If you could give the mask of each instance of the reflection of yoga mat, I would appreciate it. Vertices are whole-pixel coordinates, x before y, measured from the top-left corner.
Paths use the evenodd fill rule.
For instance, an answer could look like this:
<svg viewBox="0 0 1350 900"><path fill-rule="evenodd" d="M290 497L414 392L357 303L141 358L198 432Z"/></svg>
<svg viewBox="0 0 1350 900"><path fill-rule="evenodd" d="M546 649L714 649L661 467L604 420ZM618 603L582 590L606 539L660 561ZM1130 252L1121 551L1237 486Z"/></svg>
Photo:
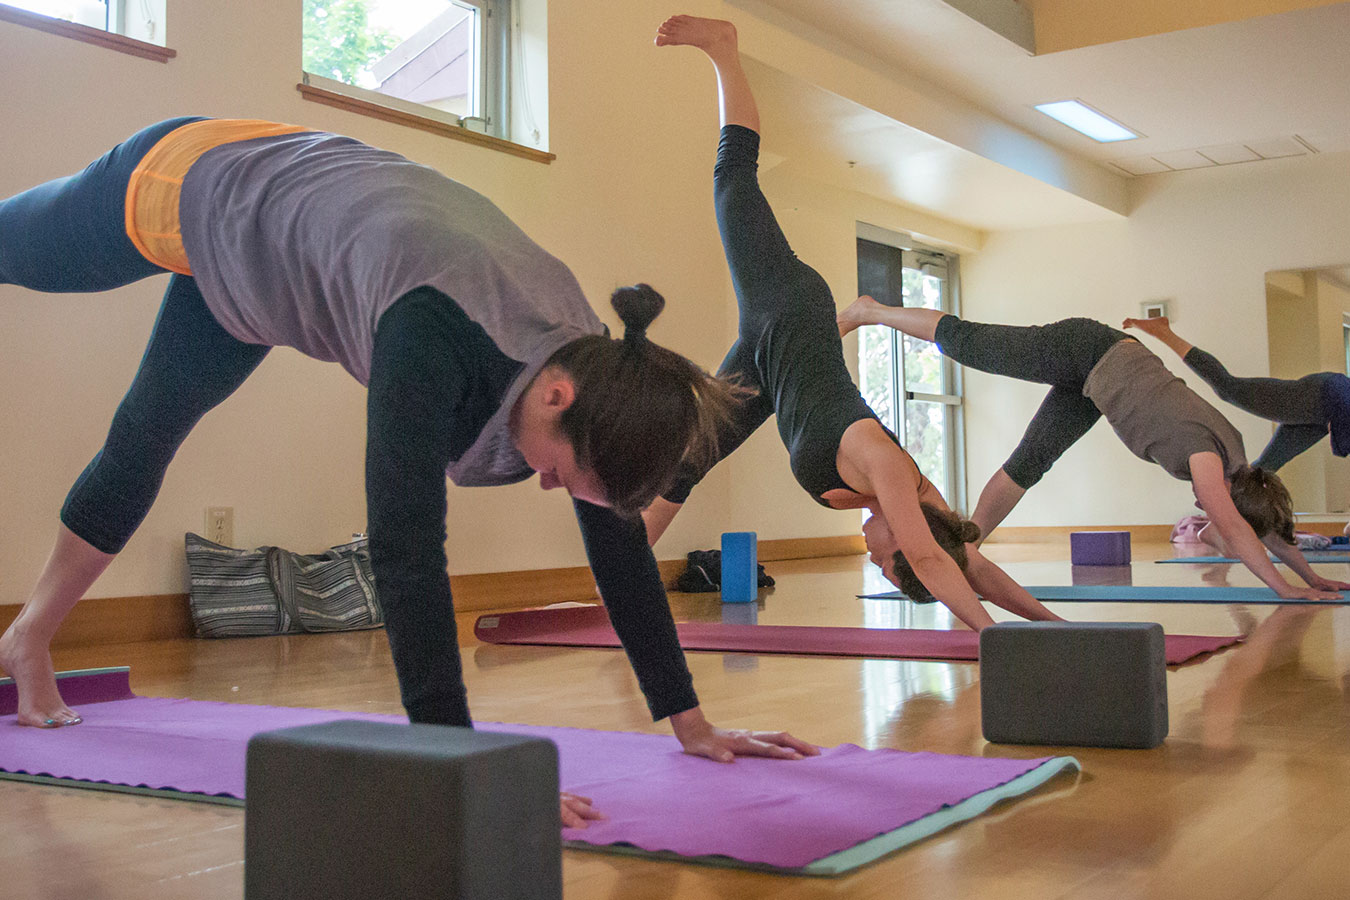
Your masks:
<svg viewBox="0 0 1350 900"><path fill-rule="evenodd" d="M558 745L562 788L591 797L609 819L563 833L569 847L661 856L711 864L746 866L813 875L839 874L985 811L994 803L1033 790L1059 772L1079 768L1071 757L1020 759L965 757L841 746L825 750L820 757L791 762L744 758L729 766L684 755L673 737L565 728L479 724L478 728L547 737ZM255 732L341 719L402 723L403 717L133 696L126 669L68 673L61 681L63 693L85 718L82 725L56 729L14 728L15 690L0 683L0 769L19 779L243 805L246 742Z"/></svg>
<svg viewBox="0 0 1350 900"><path fill-rule="evenodd" d="M1303 556L1308 563L1350 563L1350 550L1317 550L1303 551ZM1162 564L1185 563L1205 564L1224 563L1240 563L1240 559L1223 556L1196 556L1194 557L1178 557L1158 560L1154 562ZM1272 561L1279 563L1278 559L1271 557Z"/></svg>
<svg viewBox="0 0 1350 900"><path fill-rule="evenodd" d="M1033 597L1043 601L1088 602L1140 602L1208 604L1287 605L1339 605L1350 603L1350 598L1334 601L1307 601L1281 599L1268 587L1172 586L1105 585L1084 585L1070 586L1057 585L1053 586L1024 586ZM868 599L908 600L904 592L894 591L885 593L858 595Z"/></svg>
<svg viewBox="0 0 1350 900"><path fill-rule="evenodd" d="M695 650L863 657L974 661L978 659L979 634L970 631L876 628L743 625L715 623L679 623L677 629L682 649ZM596 647L621 647L602 606L531 610L480 617L475 626L475 636L487 643ZM1166 636L1167 664L1178 664L1241 641L1240 637L1216 637L1181 635Z"/></svg>

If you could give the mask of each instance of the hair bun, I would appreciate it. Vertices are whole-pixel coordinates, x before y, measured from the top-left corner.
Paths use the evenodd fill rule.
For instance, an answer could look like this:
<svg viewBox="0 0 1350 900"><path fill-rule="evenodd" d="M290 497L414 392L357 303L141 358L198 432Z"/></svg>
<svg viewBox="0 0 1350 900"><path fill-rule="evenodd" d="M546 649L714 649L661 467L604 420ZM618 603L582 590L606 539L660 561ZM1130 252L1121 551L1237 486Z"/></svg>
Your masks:
<svg viewBox="0 0 1350 900"><path fill-rule="evenodd" d="M980 538L982 533L980 527L972 521L968 520L963 520L961 524L960 532L959 536L962 543L972 543L977 542Z"/></svg>
<svg viewBox="0 0 1350 900"><path fill-rule="evenodd" d="M625 327L624 340L632 343L643 339L648 327L664 308L665 301L661 294L645 283L641 283L634 286L618 288L612 295L611 304L619 316Z"/></svg>

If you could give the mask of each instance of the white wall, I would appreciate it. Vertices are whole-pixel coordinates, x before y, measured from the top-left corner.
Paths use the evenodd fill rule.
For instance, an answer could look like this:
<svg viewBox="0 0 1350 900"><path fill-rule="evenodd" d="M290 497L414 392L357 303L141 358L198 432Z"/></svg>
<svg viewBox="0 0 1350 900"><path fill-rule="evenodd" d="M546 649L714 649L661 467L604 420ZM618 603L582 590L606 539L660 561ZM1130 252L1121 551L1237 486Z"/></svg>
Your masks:
<svg viewBox="0 0 1350 900"><path fill-rule="evenodd" d="M242 0L236 3L172 3L167 42L179 55L165 65L0 22L1 123L0 197L77 170L131 132L158 119L184 114L269 118L347 133L438 168L491 197L539 243L571 265L592 303L617 327L606 300L615 286L647 280L668 296L668 309L651 332L655 338L714 368L734 335L735 311L711 209L711 170L717 134L713 70L693 49L656 50L650 40L670 5L651 1L554 2L548 21L549 147L559 158L549 166L304 102L294 88L300 73L300 4ZM207 506L234 506L236 545L273 543L308 552L342 540L365 525L363 478L364 391L338 368L277 349L232 399L205 419L184 445L145 524L91 594L124 597L183 590L182 532L202 529ZM0 285L0 497L0 603L21 602L42 566L67 488L100 445L111 414L135 371L158 306L163 278L100 295L46 295ZM663 558L714 545L721 530L754 529L767 538L857 533L858 514L821 510L794 484L776 433L768 428L705 481L658 551ZM570 505L561 493L544 494L534 482L499 489L450 489L450 571L460 573L585 564ZM807 185L799 190L832 210L826 217L780 208L789 237L845 300L855 291L852 236L861 211L882 226L942 233L943 222L860 198L834 197Z"/></svg>
<svg viewBox="0 0 1350 900"><path fill-rule="evenodd" d="M1137 178L1130 218L1119 223L990 234L982 252L963 258L964 310L968 318L1022 324L1040 323L1072 315L1090 316L1117 325L1124 317L1137 315L1141 300L1172 298L1178 333L1217 355L1235 374L1268 375L1264 275L1269 270L1342 265L1350 256L1350 154L1330 154ZM1193 511L1189 488L1127 452L1103 422L1062 459L1008 520L1009 525L1165 524ZM1044 393L1044 388L968 371L968 468L975 492L1007 456ZM1269 423L1220 404L1242 432L1250 457L1258 454L1271 434ZM1145 341L1212 403L1215 396L1167 350L1149 339Z"/></svg>

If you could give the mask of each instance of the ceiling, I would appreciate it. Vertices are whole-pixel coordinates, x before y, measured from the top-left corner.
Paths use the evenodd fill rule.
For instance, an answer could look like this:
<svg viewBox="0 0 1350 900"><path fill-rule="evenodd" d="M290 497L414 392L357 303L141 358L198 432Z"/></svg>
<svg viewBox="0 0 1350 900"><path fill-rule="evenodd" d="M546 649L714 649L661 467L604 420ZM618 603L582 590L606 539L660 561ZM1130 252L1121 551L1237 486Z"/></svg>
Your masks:
<svg viewBox="0 0 1350 900"><path fill-rule="evenodd" d="M960 99L1069 156L1089 161L1122 178L1217 164L1261 164L1261 159L1350 150L1350 3L1341 3L1034 55L940 0L729 0L757 16L771 13L777 26L832 43L836 54L857 50L914 84L925 84ZM1070 192L1021 182L1034 180L937 138L849 99L795 79L788 71L751 73L768 110L821 124L810 148L804 138L785 155L833 159L825 177L981 228L1028 227L1062 221L1084 221L1112 214ZM1034 111L1033 104L1069 98L1082 100L1145 136L1133 141L1101 145ZM1002 177L1009 200L984 209L976 196ZM1093 16L1093 7L1140 4L1142 0L1076 0L1075 16ZM952 175L936 186L927 178L926 197L911 184L926 166ZM1252 0L1228 0L1234 15L1252 15ZM1042 5L1065 7L1059 0L1022 0L1027 7ZM942 147L954 156L940 160Z"/></svg>

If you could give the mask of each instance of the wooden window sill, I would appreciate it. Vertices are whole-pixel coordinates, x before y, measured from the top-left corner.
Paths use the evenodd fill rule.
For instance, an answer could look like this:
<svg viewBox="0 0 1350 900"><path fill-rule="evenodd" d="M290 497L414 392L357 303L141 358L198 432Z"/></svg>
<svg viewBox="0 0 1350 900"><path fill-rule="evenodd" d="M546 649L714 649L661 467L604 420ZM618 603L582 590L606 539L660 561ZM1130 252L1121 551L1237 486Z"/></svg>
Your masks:
<svg viewBox="0 0 1350 900"><path fill-rule="evenodd" d="M146 59L166 63L177 55L175 50L87 26L0 4L0 20L91 44Z"/></svg>
<svg viewBox="0 0 1350 900"><path fill-rule="evenodd" d="M421 130L547 164L557 158L555 154L520 145L507 140L381 105L301 82L296 87L304 99L347 111Z"/></svg>

